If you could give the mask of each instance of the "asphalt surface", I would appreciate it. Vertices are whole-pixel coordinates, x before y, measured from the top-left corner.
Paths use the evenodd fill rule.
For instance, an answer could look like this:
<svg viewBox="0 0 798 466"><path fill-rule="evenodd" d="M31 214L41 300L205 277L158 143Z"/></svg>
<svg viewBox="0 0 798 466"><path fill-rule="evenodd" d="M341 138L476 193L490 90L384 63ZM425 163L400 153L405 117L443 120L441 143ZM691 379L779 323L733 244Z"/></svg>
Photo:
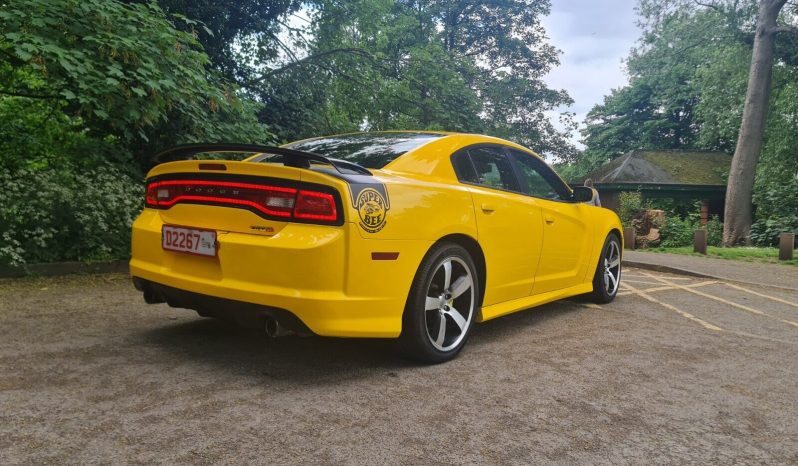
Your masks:
<svg viewBox="0 0 798 466"><path fill-rule="evenodd" d="M756 284L760 286L782 288L798 292L798 267L785 264L780 264L749 262L708 257L641 251L635 251L625 250L623 256L624 261L630 261L636 266L653 266L654 270L669 272L667 269L663 270L663 266L707 276L715 277L734 282L743 282Z"/></svg>
<svg viewBox="0 0 798 466"><path fill-rule="evenodd" d="M611 305L597 306L578 300L555 303L479 325L459 359L438 366L421 366L397 357L387 341L287 337L270 343L263 335L162 305L146 306L124 275L108 275L0 281L0 464L117 463L421 464L470 463L495 464L559 463L798 464L798 295L791 292L627 269L622 293Z"/></svg>

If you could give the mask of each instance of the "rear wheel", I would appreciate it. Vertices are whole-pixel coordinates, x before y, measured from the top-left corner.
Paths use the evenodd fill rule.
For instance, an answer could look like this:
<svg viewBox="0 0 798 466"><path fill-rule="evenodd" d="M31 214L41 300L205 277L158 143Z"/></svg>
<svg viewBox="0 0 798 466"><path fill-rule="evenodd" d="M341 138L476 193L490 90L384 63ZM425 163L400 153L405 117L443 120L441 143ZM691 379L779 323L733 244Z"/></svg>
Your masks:
<svg viewBox="0 0 798 466"><path fill-rule="evenodd" d="M620 283L621 273L621 251L620 240L616 234L612 233L606 238L593 280L594 291L592 292L591 297L594 302L602 304L611 302L617 294Z"/></svg>
<svg viewBox="0 0 798 466"><path fill-rule="evenodd" d="M432 249L423 262L414 280L404 313L402 333L400 337L400 346L404 353L416 359L430 363L439 363L453 359L465 345L475 318L479 297L479 284L474 263L467 251L459 245L451 243L443 243Z"/></svg>

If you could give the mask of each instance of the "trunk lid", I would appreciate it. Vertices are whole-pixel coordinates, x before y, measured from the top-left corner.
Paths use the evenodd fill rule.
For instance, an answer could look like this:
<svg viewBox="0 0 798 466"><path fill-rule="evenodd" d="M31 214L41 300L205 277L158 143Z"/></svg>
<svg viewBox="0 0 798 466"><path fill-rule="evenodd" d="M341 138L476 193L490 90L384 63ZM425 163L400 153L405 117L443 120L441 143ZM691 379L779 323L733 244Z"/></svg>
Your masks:
<svg viewBox="0 0 798 466"><path fill-rule="evenodd" d="M276 234L291 223L314 223L334 226L342 224L344 218L341 181L333 177L278 163L265 163L219 160L188 160L161 164L152 169L147 177L147 207L158 209L162 222L170 225L271 236ZM303 179L303 172L313 174L311 182Z"/></svg>

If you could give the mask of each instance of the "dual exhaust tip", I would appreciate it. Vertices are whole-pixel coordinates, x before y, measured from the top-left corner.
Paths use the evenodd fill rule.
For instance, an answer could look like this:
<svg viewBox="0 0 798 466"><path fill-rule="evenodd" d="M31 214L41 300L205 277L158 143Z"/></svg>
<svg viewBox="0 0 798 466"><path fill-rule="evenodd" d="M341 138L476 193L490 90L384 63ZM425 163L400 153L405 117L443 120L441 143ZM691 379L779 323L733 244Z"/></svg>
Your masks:
<svg viewBox="0 0 798 466"><path fill-rule="evenodd" d="M287 336L294 335L295 333L279 323L276 319L269 317L265 318L265 325L264 327L266 335L271 338L275 338Z"/></svg>

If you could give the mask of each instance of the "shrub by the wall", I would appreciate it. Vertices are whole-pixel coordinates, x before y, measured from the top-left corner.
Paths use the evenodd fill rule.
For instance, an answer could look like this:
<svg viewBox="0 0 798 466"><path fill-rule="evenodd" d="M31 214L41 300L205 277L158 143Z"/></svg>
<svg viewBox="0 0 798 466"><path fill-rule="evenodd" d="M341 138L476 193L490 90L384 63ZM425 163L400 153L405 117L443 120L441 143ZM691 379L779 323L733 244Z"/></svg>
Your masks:
<svg viewBox="0 0 798 466"><path fill-rule="evenodd" d="M88 170L40 169L26 168L13 170L7 169L0 170L0 185L4 186L0 194L0 264L17 265L28 263L78 260L87 261L117 259L129 257L130 229L133 220L143 206L143 182L110 165L105 165Z"/></svg>

